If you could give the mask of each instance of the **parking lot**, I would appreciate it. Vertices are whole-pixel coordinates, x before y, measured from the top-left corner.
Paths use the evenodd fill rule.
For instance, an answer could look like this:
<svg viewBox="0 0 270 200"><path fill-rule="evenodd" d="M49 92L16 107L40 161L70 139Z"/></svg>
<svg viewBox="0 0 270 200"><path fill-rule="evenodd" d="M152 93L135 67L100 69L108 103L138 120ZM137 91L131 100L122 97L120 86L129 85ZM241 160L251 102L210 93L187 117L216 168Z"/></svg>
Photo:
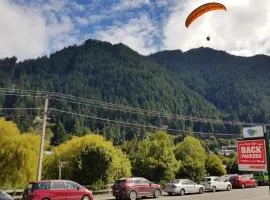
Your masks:
<svg viewBox="0 0 270 200"><path fill-rule="evenodd" d="M265 186L263 187L250 188L242 189L234 189L230 191L222 191L213 193L211 192L206 192L202 194L194 194L182 196L169 196L165 193L158 199L161 200L177 200L181 199L186 200L269 200L270 198L269 192L269 188ZM110 194L105 194L103 195L97 195L95 196L95 200L111 200L116 199ZM153 198L145 198L149 200Z"/></svg>

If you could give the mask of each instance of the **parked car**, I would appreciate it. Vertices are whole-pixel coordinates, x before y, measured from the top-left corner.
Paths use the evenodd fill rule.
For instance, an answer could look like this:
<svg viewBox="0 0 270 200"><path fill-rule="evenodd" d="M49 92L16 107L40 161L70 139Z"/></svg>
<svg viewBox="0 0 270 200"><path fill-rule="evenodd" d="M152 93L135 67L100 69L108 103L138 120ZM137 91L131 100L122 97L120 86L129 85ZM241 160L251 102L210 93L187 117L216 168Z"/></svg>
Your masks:
<svg viewBox="0 0 270 200"><path fill-rule="evenodd" d="M165 184L165 188L164 191L168 193L170 195L175 194L179 194L182 196L186 194L187 193L200 193L200 194L204 192L204 187L201 185L197 184L191 180L187 179L176 179L170 182Z"/></svg>
<svg viewBox="0 0 270 200"><path fill-rule="evenodd" d="M13 198L8 194L6 192L0 191L0 200L13 200Z"/></svg>
<svg viewBox="0 0 270 200"><path fill-rule="evenodd" d="M24 190L23 196L23 200L57 200L93 200L94 198L92 192L79 184L69 180L41 180L43 181L31 182L30 182L28 187Z"/></svg>
<svg viewBox="0 0 270 200"><path fill-rule="evenodd" d="M258 186L260 186L269 185L269 180L268 173L266 172L254 172L253 175L253 177L256 181Z"/></svg>
<svg viewBox="0 0 270 200"><path fill-rule="evenodd" d="M253 178L248 177L241 175L238 175L231 177L229 180L234 188L239 188L252 187L256 187L257 185L257 183L255 179Z"/></svg>
<svg viewBox="0 0 270 200"><path fill-rule="evenodd" d="M162 193L161 189L161 185L155 184L144 178L138 177L129 177L127 178L122 178L115 181L112 187L112 191L113 197L114 195L116 199L123 199L127 198L131 200L136 200L136 198L140 197L149 196L153 196L156 198L160 197L161 193Z"/></svg>
<svg viewBox="0 0 270 200"><path fill-rule="evenodd" d="M208 191L216 192L218 190L225 190L230 191L232 187L231 183L228 181L220 177L214 176L209 176L211 177L206 177L204 178L202 183L200 184L204 186L205 190L210 190Z"/></svg>
<svg viewBox="0 0 270 200"><path fill-rule="evenodd" d="M223 179L229 181L229 180L232 176L236 176L238 174L227 174L220 177Z"/></svg>

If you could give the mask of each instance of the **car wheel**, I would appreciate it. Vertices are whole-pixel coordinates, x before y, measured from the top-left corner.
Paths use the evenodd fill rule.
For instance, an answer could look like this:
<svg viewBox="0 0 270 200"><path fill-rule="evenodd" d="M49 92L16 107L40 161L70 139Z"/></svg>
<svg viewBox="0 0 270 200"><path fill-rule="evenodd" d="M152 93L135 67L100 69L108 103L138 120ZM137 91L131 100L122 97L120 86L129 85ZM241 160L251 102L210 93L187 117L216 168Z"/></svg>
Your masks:
<svg viewBox="0 0 270 200"><path fill-rule="evenodd" d="M83 195L82 200L90 200L90 197L88 196L84 196Z"/></svg>
<svg viewBox="0 0 270 200"><path fill-rule="evenodd" d="M227 187L227 191L230 191L232 187L230 186L232 185L228 185Z"/></svg>
<svg viewBox="0 0 270 200"><path fill-rule="evenodd" d="M155 189L154 192L154 196L155 198L159 198L161 194L161 191L159 189Z"/></svg>
<svg viewBox="0 0 270 200"><path fill-rule="evenodd" d="M184 196L185 195L185 191L186 190L182 189L180 191L180 196Z"/></svg>
<svg viewBox="0 0 270 200"><path fill-rule="evenodd" d="M202 194L203 192L203 188L200 187L199 190L199 194Z"/></svg>
<svg viewBox="0 0 270 200"><path fill-rule="evenodd" d="M241 184L241 188L244 189L245 187L245 185L243 184Z"/></svg>
<svg viewBox="0 0 270 200"><path fill-rule="evenodd" d="M137 198L137 193L135 191L131 191L129 194L129 199L132 200L136 200Z"/></svg>
<svg viewBox="0 0 270 200"><path fill-rule="evenodd" d="M216 192L216 187L214 185L212 188L212 192Z"/></svg>
<svg viewBox="0 0 270 200"><path fill-rule="evenodd" d="M169 196L172 196L173 193L168 193Z"/></svg>

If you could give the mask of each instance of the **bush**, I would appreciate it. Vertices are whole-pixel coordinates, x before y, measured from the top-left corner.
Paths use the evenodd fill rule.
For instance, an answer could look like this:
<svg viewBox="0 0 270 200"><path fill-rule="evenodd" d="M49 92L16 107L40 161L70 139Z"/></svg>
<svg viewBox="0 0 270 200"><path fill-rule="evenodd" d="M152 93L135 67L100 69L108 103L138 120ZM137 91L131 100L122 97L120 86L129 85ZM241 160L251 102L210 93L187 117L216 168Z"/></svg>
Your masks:
<svg viewBox="0 0 270 200"><path fill-rule="evenodd" d="M83 137L76 137L57 147L55 149L53 156L47 157L46 162L44 174L46 178L58 178L58 163L59 159L69 163L63 167L62 173L63 177L61 178L70 179L76 181L83 185L90 185L91 188L100 189L101 185L106 185L111 182L115 179L125 176L131 175L131 167L130 162L125 154L119 149L113 146L111 142L105 140L104 137L97 135L90 134Z"/></svg>

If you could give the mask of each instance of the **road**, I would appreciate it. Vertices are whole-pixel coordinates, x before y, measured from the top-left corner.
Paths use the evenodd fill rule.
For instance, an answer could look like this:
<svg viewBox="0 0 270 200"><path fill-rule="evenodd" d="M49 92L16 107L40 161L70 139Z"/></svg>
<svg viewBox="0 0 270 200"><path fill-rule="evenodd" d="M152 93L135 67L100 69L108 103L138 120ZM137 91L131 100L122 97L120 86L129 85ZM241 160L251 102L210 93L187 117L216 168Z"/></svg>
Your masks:
<svg viewBox="0 0 270 200"><path fill-rule="evenodd" d="M230 191L222 191L214 193L210 192L206 192L203 194L194 194L182 196L169 196L165 194L158 199L159 200L270 200L269 189L268 187L259 187L255 188L237 189L234 189ZM106 194L102 195L95 195L95 200L114 200L115 198L110 194ZM152 198L143 198L148 200L152 200Z"/></svg>

